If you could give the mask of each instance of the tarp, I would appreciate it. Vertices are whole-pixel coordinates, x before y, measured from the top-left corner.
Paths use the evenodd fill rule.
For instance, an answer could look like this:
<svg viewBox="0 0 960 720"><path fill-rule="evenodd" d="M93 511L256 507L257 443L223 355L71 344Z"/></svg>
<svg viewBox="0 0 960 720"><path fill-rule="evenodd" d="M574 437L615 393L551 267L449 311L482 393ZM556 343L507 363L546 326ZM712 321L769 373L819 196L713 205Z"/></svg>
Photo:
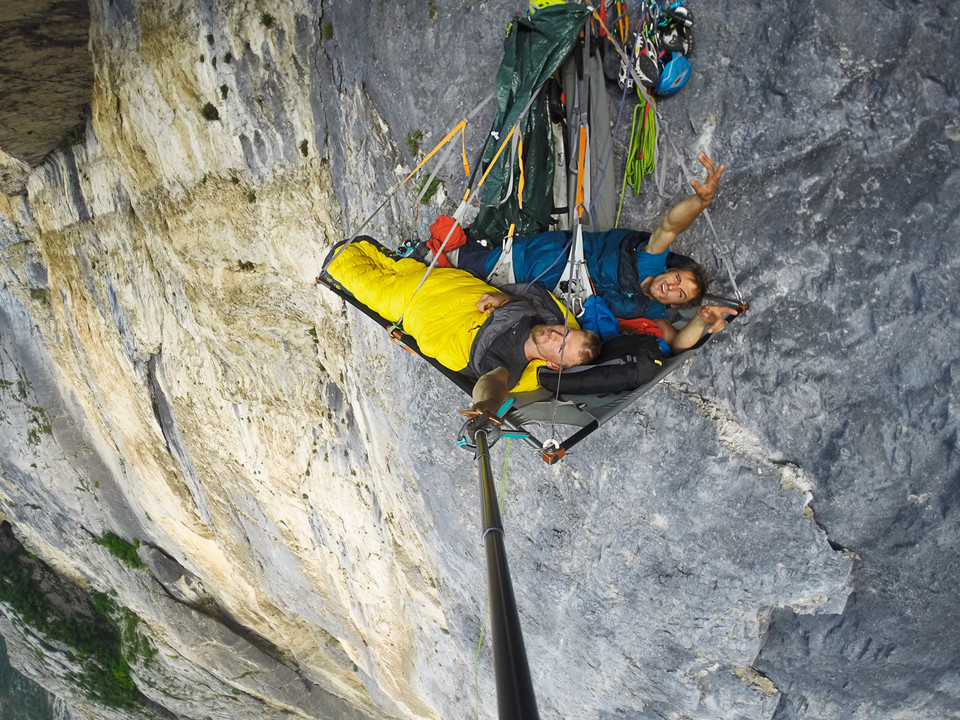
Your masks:
<svg viewBox="0 0 960 720"><path fill-rule="evenodd" d="M543 8L530 17L516 18L506 41L504 55L496 77L497 113L482 160L484 167L489 165L502 140L527 109L519 125L523 140L525 185L523 209L518 216L517 187L519 176L513 171L511 184L511 158L509 152L502 153L486 178L481 197L483 206L471 226L471 232L475 237L499 244L506 235L511 221L517 220L516 236L520 237L547 230L550 220L554 174L554 149L550 123L548 100L543 92L533 97L571 53L591 11L586 6L567 3Z"/></svg>

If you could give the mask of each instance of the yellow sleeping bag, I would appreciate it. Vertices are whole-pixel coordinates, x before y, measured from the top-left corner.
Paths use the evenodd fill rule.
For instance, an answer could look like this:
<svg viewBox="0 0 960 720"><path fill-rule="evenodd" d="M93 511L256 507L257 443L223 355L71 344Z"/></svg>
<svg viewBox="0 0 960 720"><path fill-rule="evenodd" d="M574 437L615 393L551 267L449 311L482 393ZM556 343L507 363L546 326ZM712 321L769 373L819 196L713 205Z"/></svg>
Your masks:
<svg viewBox="0 0 960 720"><path fill-rule="evenodd" d="M490 316L478 310L476 304L485 292L498 292L495 288L463 270L452 268L434 268L417 291L426 270L424 263L408 258L399 259L385 254L373 243L357 240L341 250L327 267L327 273L353 294L357 300L385 319L395 323L402 315L403 330L416 339L421 351L450 369L461 373L469 363L471 346L479 328ZM536 370L545 363L538 359L529 363L513 392L537 388ZM571 327L577 327L575 320L568 316Z"/></svg>

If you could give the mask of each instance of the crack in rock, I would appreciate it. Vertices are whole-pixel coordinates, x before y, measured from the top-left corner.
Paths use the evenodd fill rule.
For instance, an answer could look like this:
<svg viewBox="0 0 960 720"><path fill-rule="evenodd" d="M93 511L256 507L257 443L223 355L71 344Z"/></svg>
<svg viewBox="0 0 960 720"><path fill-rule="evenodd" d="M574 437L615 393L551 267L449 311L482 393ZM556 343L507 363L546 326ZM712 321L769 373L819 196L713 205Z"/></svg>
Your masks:
<svg viewBox="0 0 960 720"><path fill-rule="evenodd" d="M813 491L815 482L802 467L790 461L775 458L757 435L751 432L726 410L686 382L665 378L663 384L688 398L693 404L698 414L713 423L719 441L734 453L757 467L758 472L779 473L781 488L802 493L804 497L803 515L816 524L826 537L828 544L836 551L842 551L855 558L855 553L832 540L827 530L816 518L811 504L814 498Z"/></svg>

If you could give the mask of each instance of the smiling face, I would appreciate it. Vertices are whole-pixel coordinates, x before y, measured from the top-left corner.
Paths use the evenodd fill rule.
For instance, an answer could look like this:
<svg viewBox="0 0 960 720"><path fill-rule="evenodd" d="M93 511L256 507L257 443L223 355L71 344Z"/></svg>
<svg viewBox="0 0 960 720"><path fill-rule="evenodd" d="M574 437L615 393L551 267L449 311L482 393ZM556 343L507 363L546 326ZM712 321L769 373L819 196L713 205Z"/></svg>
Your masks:
<svg viewBox="0 0 960 720"><path fill-rule="evenodd" d="M642 286L644 293L652 299L668 306L682 305L688 302L697 295L699 288L694 274L691 270L674 269L647 279Z"/></svg>

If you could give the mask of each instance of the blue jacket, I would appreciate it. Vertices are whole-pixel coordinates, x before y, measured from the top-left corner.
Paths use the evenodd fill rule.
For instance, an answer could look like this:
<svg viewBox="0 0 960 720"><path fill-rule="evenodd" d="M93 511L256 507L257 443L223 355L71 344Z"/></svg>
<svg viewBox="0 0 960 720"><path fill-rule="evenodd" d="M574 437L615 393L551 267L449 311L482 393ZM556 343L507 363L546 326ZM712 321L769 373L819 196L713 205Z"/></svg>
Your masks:
<svg viewBox="0 0 960 720"><path fill-rule="evenodd" d="M660 303L650 299L640 290L640 285L647 277L666 271L668 253L651 255L639 249L649 240L650 233L625 229L615 229L598 233L583 232L585 258L594 289L617 318L646 317L650 319L667 318L666 308ZM523 283L537 281L551 289L556 286L566 265L571 232L554 231L513 240L513 259L516 282ZM491 273L502 251L498 248L490 251L485 263L486 274Z"/></svg>

